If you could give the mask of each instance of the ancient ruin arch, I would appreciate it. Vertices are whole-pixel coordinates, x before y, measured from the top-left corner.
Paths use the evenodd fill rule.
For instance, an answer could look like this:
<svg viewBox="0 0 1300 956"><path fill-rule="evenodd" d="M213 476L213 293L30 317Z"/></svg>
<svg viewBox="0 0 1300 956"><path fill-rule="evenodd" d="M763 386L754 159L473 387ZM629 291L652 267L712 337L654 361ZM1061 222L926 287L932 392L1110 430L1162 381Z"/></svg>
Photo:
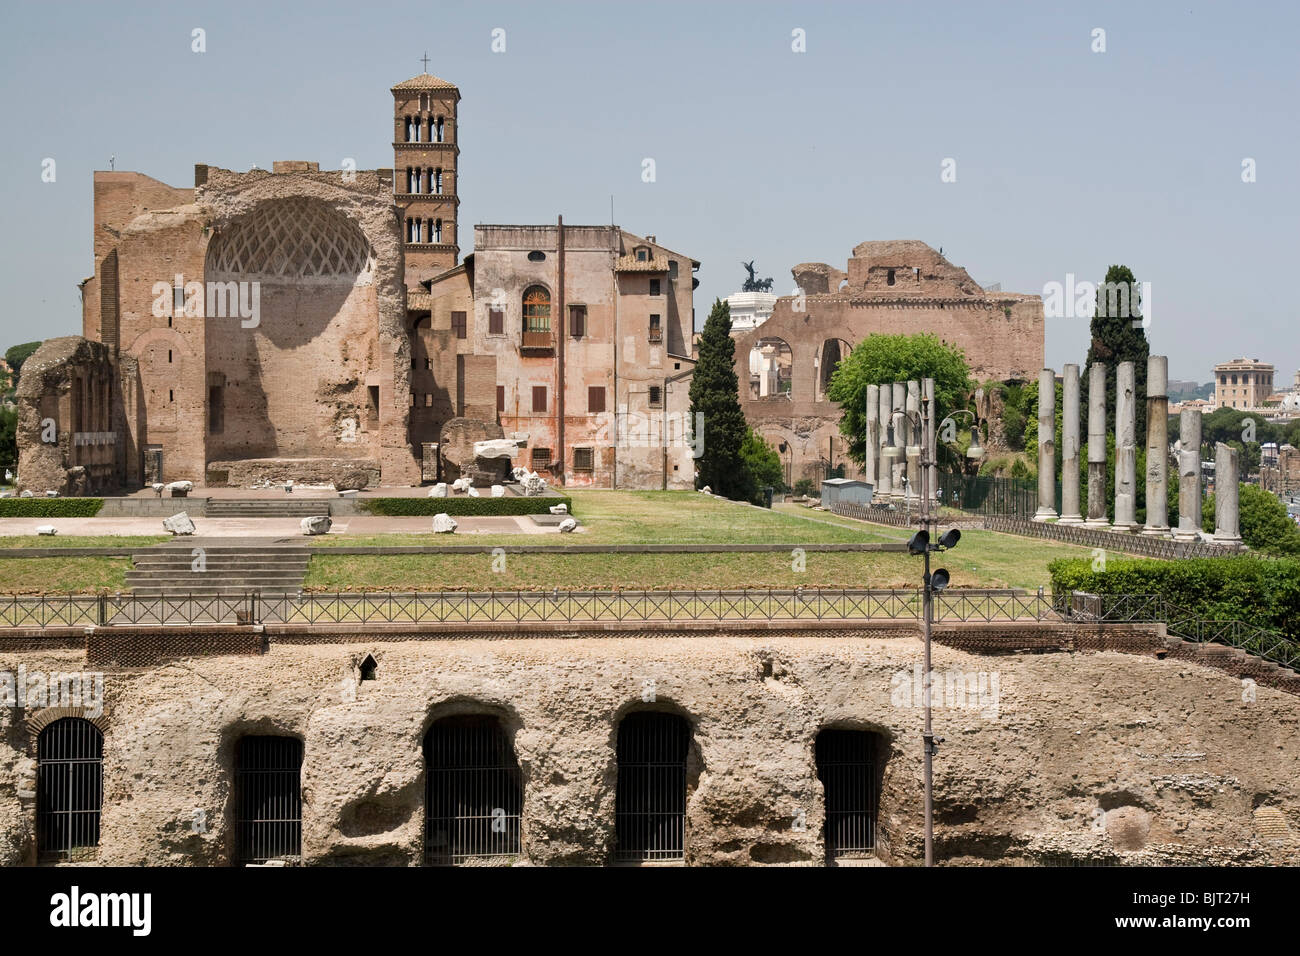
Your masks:
<svg viewBox="0 0 1300 956"><path fill-rule="evenodd" d="M815 378L815 401L827 401L827 393L834 370L840 361L848 356L852 349L851 344L842 338L832 337L823 341L816 357L817 371Z"/></svg>
<svg viewBox="0 0 1300 956"><path fill-rule="evenodd" d="M301 775L304 747L302 741L294 737L247 735L235 741L234 786L236 861L241 864L260 863L279 858L301 857L302 812Z"/></svg>
<svg viewBox="0 0 1300 956"><path fill-rule="evenodd" d="M877 850L877 829L883 761L887 752L884 739L880 734L861 729L832 727L821 730L815 741L815 756L818 778L822 784L825 811L824 836L827 865L833 865L839 860L873 857Z"/></svg>
<svg viewBox="0 0 1300 956"><path fill-rule="evenodd" d="M515 857L521 853L520 835L523 799L522 775L509 736L498 717L485 713L463 713L442 717L433 723L424 736L425 776L425 839L424 862L428 865L452 865L486 857Z"/></svg>
<svg viewBox="0 0 1300 956"><path fill-rule="evenodd" d="M37 740L37 842L38 860L74 860L78 851L99 845L103 786L102 779L103 733L93 722L80 717L62 717L51 722L40 731Z"/></svg>
<svg viewBox="0 0 1300 956"><path fill-rule="evenodd" d="M691 723L681 714L660 710L635 710L625 715L618 725L616 749L617 777L615 800L615 861L671 860L684 858L688 763L692 741Z"/></svg>
<svg viewBox="0 0 1300 956"><path fill-rule="evenodd" d="M754 399L790 399L793 380L794 365L793 352L786 340L777 337L761 337L750 351L749 398Z"/></svg>
<svg viewBox="0 0 1300 956"><path fill-rule="evenodd" d="M262 201L250 212L219 232L208 247L206 272L210 280L236 276L242 277L265 276L289 279L328 277L353 279L374 272L374 253L357 224L320 201L306 197Z"/></svg>

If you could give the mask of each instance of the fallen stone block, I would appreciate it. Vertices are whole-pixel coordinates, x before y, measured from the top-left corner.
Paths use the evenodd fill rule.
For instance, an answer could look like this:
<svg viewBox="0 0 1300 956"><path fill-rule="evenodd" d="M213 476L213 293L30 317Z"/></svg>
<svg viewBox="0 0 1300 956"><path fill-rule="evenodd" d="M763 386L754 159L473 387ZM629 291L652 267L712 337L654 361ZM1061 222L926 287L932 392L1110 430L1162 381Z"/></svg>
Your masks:
<svg viewBox="0 0 1300 956"><path fill-rule="evenodd" d="M186 497L190 491L194 488L193 482L188 480L170 482L165 486L165 490L169 493L171 497Z"/></svg>
<svg viewBox="0 0 1300 956"><path fill-rule="evenodd" d="M47 490L45 494L47 498L56 498L60 496L59 492L56 490Z"/></svg>
<svg viewBox="0 0 1300 956"><path fill-rule="evenodd" d="M465 489L468 496L473 497L480 497L480 494L477 488L475 488L472 484Z"/></svg>
<svg viewBox="0 0 1300 956"><path fill-rule="evenodd" d="M491 486L491 497L497 498L505 496L505 488L503 485L495 484Z"/></svg>
<svg viewBox="0 0 1300 956"><path fill-rule="evenodd" d="M37 535L45 535L52 536L57 534L57 529L51 525L41 525L36 528Z"/></svg>
<svg viewBox="0 0 1300 956"><path fill-rule="evenodd" d="M573 532L577 526L577 521L571 517L562 521L558 526L561 533L566 533Z"/></svg>
<svg viewBox="0 0 1300 956"><path fill-rule="evenodd" d="M340 498L356 498L359 492L355 489L344 489L337 492Z"/></svg>
<svg viewBox="0 0 1300 956"><path fill-rule="evenodd" d="M443 481L432 486L429 490L427 496L434 498L446 498L448 495L448 485Z"/></svg>
<svg viewBox="0 0 1300 956"><path fill-rule="evenodd" d="M196 529L192 520L186 512L180 512L163 520L164 529L170 532L174 535L193 535Z"/></svg>
<svg viewBox="0 0 1300 956"><path fill-rule="evenodd" d="M473 451L476 458L496 459L501 458L510 458L514 456L518 449L517 443L511 439L502 438L478 441L473 444Z"/></svg>
<svg viewBox="0 0 1300 956"><path fill-rule="evenodd" d="M457 522L445 513L439 513L433 517L432 529L434 533L455 533L457 526Z"/></svg>
<svg viewBox="0 0 1300 956"><path fill-rule="evenodd" d="M531 497L544 495L546 491L547 487L545 480L535 473L531 473L523 482L525 495Z"/></svg>
<svg viewBox="0 0 1300 956"><path fill-rule="evenodd" d="M550 513L554 515L568 514L568 506L564 502L549 508Z"/></svg>
<svg viewBox="0 0 1300 956"><path fill-rule="evenodd" d="M317 535L329 533L332 523L330 515L307 516L301 520L300 525L303 534L308 535Z"/></svg>
<svg viewBox="0 0 1300 956"><path fill-rule="evenodd" d="M29 489L25 489L21 491L20 497L25 498L29 498L34 497L34 493Z"/></svg>
<svg viewBox="0 0 1300 956"><path fill-rule="evenodd" d="M529 476L530 472L527 468L521 467L514 467L511 472L512 478L517 482L522 482Z"/></svg>

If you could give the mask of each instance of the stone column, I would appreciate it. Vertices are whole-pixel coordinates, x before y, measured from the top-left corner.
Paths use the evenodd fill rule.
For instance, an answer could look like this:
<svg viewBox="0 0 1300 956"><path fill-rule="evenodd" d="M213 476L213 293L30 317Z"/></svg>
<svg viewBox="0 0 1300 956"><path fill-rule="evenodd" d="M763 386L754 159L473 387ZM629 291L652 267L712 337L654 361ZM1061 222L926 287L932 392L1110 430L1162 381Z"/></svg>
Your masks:
<svg viewBox="0 0 1300 956"><path fill-rule="evenodd" d="M938 500L939 496L938 472L936 448L937 410L935 398L935 379L926 377L922 382L922 398L928 401L928 419L926 431L922 442L926 456L930 463L928 470L928 489L932 499Z"/></svg>
<svg viewBox="0 0 1300 956"><path fill-rule="evenodd" d="M1034 516L1034 521L1047 521L1057 518L1055 502L1055 379L1052 369L1042 369L1039 376L1038 429L1039 456L1038 461L1038 508Z"/></svg>
<svg viewBox="0 0 1300 956"><path fill-rule="evenodd" d="M1213 539L1215 544L1240 547L1242 543L1239 524L1239 452L1234 448L1219 441L1216 445L1215 463L1215 531Z"/></svg>
<svg viewBox="0 0 1300 956"><path fill-rule="evenodd" d="M923 440L920 425L920 381L913 380L906 383L906 400L908 443L906 451L906 460L908 483L908 497L919 502L921 490L920 473L921 444Z"/></svg>
<svg viewBox="0 0 1300 956"><path fill-rule="evenodd" d="M1061 524L1082 524L1083 518L1080 509L1079 460L1080 438L1080 383L1079 368L1077 364L1065 364L1063 372L1062 494Z"/></svg>
<svg viewBox="0 0 1300 956"><path fill-rule="evenodd" d="M1115 505L1114 530L1127 532L1139 530L1136 520L1136 461L1135 370L1133 362L1123 362L1118 365L1116 375L1116 444Z"/></svg>
<svg viewBox="0 0 1300 956"><path fill-rule="evenodd" d="M1173 537L1180 541L1195 541L1199 539L1202 521L1201 465L1202 414L1194 409L1183 409L1180 415L1179 488L1179 526Z"/></svg>
<svg viewBox="0 0 1300 956"><path fill-rule="evenodd" d="M879 385L868 385L866 400L866 429L864 456L864 469L866 480L873 485L873 493L878 493L877 451L879 446Z"/></svg>
<svg viewBox="0 0 1300 956"><path fill-rule="evenodd" d="M1106 499L1107 474L1106 367L1099 363L1093 363L1088 368L1089 396L1088 467L1088 516L1084 526L1096 528L1109 528L1109 523Z"/></svg>
<svg viewBox="0 0 1300 956"><path fill-rule="evenodd" d="M875 497L888 498L893 496L893 417L889 411L893 402L893 386L887 383L879 387L880 399L880 409L878 417L880 421L880 453L876 468L879 473L879 482Z"/></svg>
<svg viewBox="0 0 1300 956"><path fill-rule="evenodd" d="M1147 379L1147 448L1145 489L1146 503L1146 520L1143 530L1144 535L1167 537L1169 533L1167 498L1168 488L1168 410L1167 379L1168 365L1166 356L1149 356Z"/></svg>
<svg viewBox="0 0 1300 956"><path fill-rule="evenodd" d="M897 500L903 500L904 494L903 479L906 475L906 464L905 455L909 432L907 423L903 411L906 406L906 383L894 382L891 391L891 414L894 430L894 444L896 451L891 479L893 497Z"/></svg>

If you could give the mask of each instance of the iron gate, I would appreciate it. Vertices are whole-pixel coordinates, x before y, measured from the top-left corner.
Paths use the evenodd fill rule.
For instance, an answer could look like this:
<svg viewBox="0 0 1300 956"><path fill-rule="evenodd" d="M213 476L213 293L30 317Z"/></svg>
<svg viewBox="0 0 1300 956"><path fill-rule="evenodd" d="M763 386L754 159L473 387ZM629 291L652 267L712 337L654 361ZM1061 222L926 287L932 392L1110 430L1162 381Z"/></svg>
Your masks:
<svg viewBox="0 0 1300 956"><path fill-rule="evenodd" d="M627 715L620 724L617 741L618 770L615 813L616 833L615 861L641 861L682 859L684 854L684 826L686 795L686 763L690 740L690 726L681 716L655 712L638 712Z"/></svg>
<svg viewBox="0 0 1300 956"><path fill-rule="evenodd" d="M277 736L246 736L237 743L235 777L237 804L238 861L242 864L262 863L279 858L295 858L301 856L301 769L303 758L303 743L297 739Z"/></svg>
<svg viewBox="0 0 1300 956"><path fill-rule="evenodd" d="M517 856L520 852L520 829L522 790L520 774L513 750L497 719L489 716L448 717L433 724L425 738L426 802L425 865L450 865L481 857Z"/></svg>
<svg viewBox="0 0 1300 956"><path fill-rule="evenodd" d="M102 771L103 735L93 723L81 718L61 718L43 729L38 738L37 818L38 857L47 860L70 859L76 849L97 846L99 842L102 799Z"/></svg>
<svg viewBox="0 0 1300 956"><path fill-rule="evenodd" d="M825 814L825 844L828 863L838 859L853 859L873 856L875 852L878 799L876 769L876 735L868 732L847 730L827 729L819 734L816 741L816 760L819 778L824 786Z"/></svg>

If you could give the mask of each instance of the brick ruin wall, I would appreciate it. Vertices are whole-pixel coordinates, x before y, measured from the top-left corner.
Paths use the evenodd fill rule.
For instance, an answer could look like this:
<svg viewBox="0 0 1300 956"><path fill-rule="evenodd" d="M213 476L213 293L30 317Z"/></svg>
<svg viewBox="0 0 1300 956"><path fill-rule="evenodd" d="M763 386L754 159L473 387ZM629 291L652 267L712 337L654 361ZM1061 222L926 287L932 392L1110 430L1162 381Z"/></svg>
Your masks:
<svg viewBox="0 0 1300 956"><path fill-rule="evenodd" d="M233 744L243 733L281 733L303 739L303 853L307 864L418 864L421 858L424 795L422 735L435 719L465 711L497 715L511 740L523 778L523 858L534 865L604 864L613 843L617 721L632 709L669 709L689 718L694 752L686 813L686 861L697 865L822 864L822 798L813 744L822 727L874 730L886 741L879 813L880 855L886 863L915 865L921 857L921 710L909 699L921 653L914 630L743 633L713 626L696 636L656 633L609 637L445 634L454 640L413 640L410 634L304 633L210 632L177 642L135 634L91 640L106 672L103 821L97 863L129 865L221 865L231 860ZM1300 825L1300 697L1263 687L1247 701L1239 679L1189 662L1113 651L978 655L939 643L933 651L936 672L998 675L996 709L935 707L935 732L945 739L936 761L936 848L940 862L1296 863ZM0 866L34 859L34 754L30 732L42 714L0 707ZM0 671L95 669L76 638L4 641ZM374 681L355 682L367 653L379 662ZM1032 652L1047 636L1029 634L1011 644ZM192 829L196 809L206 812L207 833Z"/></svg>

